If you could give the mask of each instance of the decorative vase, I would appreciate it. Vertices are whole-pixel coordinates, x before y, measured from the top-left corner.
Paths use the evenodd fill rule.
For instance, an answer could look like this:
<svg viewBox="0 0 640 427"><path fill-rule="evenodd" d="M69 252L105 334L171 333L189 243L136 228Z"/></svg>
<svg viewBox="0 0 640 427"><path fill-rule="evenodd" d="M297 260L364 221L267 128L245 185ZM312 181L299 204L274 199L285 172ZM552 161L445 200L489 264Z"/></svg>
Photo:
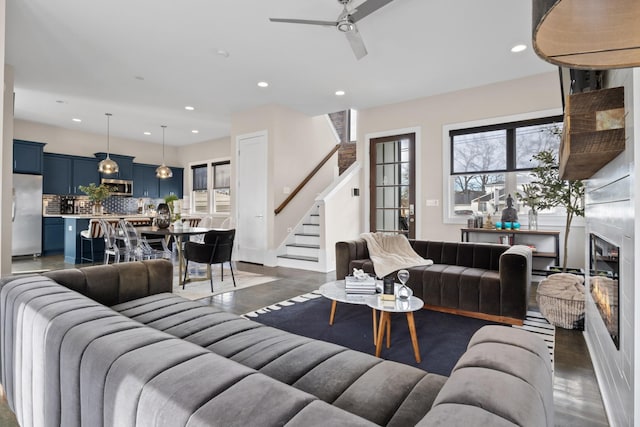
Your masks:
<svg viewBox="0 0 640 427"><path fill-rule="evenodd" d="M168 228L171 223L171 213L169 207L166 203L162 203L158 205L156 213L156 224L158 228Z"/></svg>
<svg viewBox="0 0 640 427"><path fill-rule="evenodd" d="M92 205L92 214L95 215L102 215L103 213L103 206L101 201L94 201Z"/></svg>
<svg viewBox="0 0 640 427"><path fill-rule="evenodd" d="M537 230L538 228L538 213L535 209L530 209L528 213L529 229L530 230Z"/></svg>

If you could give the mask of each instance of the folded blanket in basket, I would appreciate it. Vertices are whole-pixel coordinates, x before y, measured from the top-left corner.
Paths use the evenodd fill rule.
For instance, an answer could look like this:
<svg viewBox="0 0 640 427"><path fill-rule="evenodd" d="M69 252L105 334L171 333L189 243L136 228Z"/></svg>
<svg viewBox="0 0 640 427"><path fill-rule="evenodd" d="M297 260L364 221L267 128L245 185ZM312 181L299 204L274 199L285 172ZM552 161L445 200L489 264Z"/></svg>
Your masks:
<svg viewBox="0 0 640 427"><path fill-rule="evenodd" d="M406 237L400 234L378 233L364 233L360 235L366 242L370 257L373 264L376 275L381 278L397 270L417 266L434 264L432 260L422 258L414 251Z"/></svg>

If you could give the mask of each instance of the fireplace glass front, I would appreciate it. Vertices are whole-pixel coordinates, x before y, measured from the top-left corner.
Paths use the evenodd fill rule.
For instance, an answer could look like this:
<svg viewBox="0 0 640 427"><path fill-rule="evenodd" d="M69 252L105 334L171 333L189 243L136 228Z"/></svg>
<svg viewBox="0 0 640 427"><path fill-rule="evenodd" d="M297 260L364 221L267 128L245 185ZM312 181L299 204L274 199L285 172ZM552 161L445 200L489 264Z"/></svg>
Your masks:
<svg viewBox="0 0 640 427"><path fill-rule="evenodd" d="M592 233L590 237L591 244L590 259L590 292L593 299L608 331L615 345L619 350L619 305L618 301L619 293L619 247L597 235Z"/></svg>

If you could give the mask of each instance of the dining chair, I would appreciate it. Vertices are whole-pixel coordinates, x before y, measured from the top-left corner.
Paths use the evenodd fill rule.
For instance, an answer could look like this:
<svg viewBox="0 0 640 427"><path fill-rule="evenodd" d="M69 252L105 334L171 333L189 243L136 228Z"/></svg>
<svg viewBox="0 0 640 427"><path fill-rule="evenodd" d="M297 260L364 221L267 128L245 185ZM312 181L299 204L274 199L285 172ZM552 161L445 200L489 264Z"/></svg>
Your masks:
<svg viewBox="0 0 640 427"><path fill-rule="evenodd" d="M235 234L235 228L228 230L212 230L204 234L204 243L193 242L189 241L185 243L183 254L186 262L183 281L183 290L185 287L189 261L208 264L207 265L211 286L211 292L213 292L213 276L211 272L211 265L216 264L221 264L221 280L224 281L224 263L228 261L234 285L236 287L235 277L231 260Z"/></svg>
<svg viewBox="0 0 640 427"><path fill-rule="evenodd" d="M81 263L85 261L95 262L94 249L94 241L103 237L104 233L102 228L98 219L91 219L86 230L81 231L80 234L81 239L80 243ZM84 243L89 240L90 248L91 258L85 256Z"/></svg>
<svg viewBox="0 0 640 427"><path fill-rule="evenodd" d="M110 257L113 257L115 263L119 263L125 252L125 248L119 247L118 242L118 238L117 233L115 228L111 222L104 219L99 219L100 226L103 231L104 245L105 246L104 253L104 264L108 264Z"/></svg>
<svg viewBox="0 0 640 427"><path fill-rule="evenodd" d="M122 232L126 249L125 257L125 261L133 261L157 258L165 258L167 253L163 250L160 250L152 248L144 237L141 237L133 225L125 219L121 219L119 225Z"/></svg>
<svg viewBox="0 0 640 427"><path fill-rule="evenodd" d="M192 218L188 218L183 221L184 225L188 226L189 227L198 227L201 221L201 218L197 217L190 217Z"/></svg>

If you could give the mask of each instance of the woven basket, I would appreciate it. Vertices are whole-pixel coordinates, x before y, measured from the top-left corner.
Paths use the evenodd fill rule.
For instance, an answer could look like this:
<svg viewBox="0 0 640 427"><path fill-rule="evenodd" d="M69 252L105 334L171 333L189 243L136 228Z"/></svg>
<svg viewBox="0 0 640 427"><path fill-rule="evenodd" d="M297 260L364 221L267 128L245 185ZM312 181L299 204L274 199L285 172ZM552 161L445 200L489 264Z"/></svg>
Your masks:
<svg viewBox="0 0 640 427"><path fill-rule="evenodd" d="M582 330L584 326L585 301L563 299L561 298L542 295L536 297L541 314L553 325L567 329L577 329Z"/></svg>

